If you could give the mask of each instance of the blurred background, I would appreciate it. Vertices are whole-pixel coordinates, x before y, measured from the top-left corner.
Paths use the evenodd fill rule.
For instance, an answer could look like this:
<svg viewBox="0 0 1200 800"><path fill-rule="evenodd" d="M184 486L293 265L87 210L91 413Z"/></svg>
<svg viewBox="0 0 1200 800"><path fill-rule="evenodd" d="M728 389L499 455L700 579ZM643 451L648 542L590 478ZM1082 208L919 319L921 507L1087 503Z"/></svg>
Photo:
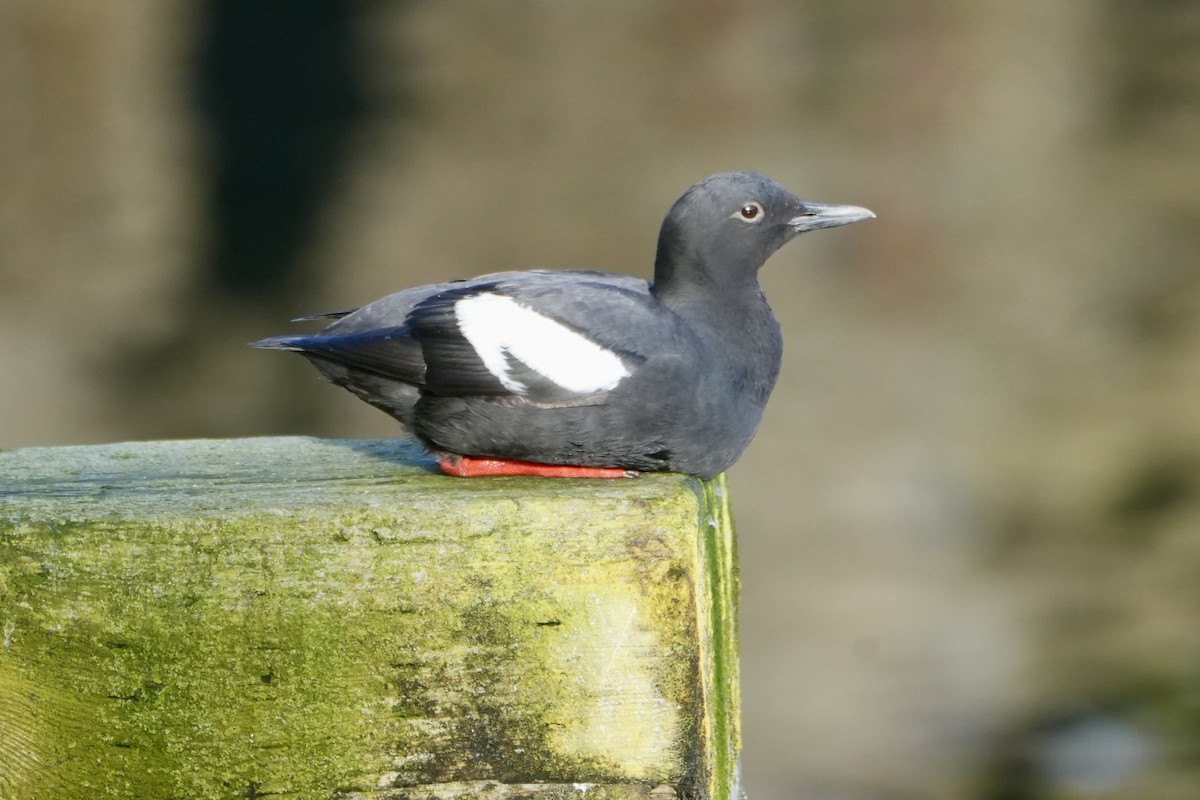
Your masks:
<svg viewBox="0 0 1200 800"><path fill-rule="evenodd" d="M1200 797L1200 4L1183 0L1110 2L705 0L383 2L379 0L4 0L0 15L0 447L262 434L396 436L390 419L321 381L303 359L247 349L246 341L293 330L290 317L359 304L408 285L511 268L584 266L649 276L660 218L688 184L720 169L757 169L811 200L870 206L878 220L804 238L773 257L762 277L788 342L782 378L756 442L731 474L742 551L745 783L751 797L850 800Z"/></svg>

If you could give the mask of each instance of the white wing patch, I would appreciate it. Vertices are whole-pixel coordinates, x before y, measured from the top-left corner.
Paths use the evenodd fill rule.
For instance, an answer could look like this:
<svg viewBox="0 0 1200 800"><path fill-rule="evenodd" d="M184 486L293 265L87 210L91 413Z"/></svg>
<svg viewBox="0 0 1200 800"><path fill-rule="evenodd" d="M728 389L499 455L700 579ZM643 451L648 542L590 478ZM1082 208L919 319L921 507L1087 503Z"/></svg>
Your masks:
<svg viewBox="0 0 1200 800"><path fill-rule="evenodd" d="M489 371L509 390L515 393L523 393L528 388L509 373L509 357L514 358L555 384L571 392L582 394L611 389L631 374L617 355L567 327L503 295L484 293L463 298L454 303L458 329L475 350Z"/></svg>

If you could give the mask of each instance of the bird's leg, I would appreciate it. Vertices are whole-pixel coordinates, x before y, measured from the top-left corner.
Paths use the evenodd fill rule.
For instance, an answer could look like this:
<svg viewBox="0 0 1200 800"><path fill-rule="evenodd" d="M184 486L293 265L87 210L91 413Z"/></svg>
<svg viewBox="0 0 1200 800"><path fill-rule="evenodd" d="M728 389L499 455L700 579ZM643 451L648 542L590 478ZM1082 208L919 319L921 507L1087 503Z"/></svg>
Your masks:
<svg viewBox="0 0 1200 800"><path fill-rule="evenodd" d="M640 474L636 471L618 468L552 465L516 460L439 455L438 464L441 471L448 475L460 477L509 476L527 476L557 478L602 478L607 479L636 477Z"/></svg>

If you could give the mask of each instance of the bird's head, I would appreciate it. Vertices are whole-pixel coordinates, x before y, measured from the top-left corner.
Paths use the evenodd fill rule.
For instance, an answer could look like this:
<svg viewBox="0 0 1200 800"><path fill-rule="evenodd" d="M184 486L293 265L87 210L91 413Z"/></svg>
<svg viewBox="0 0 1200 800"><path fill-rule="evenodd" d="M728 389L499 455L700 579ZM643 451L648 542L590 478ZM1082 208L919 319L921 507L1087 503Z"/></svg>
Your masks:
<svg viewBox="0 0 1200 800"><path fill-rule="evenodd" d="M709 176L688 189L676 202L664 219L660 232L655 269L655 283L660 291L675 284L724 284L756 280L756 272L779 247L804 232L843 225L874 217L872 211L856 206L822 204L802 201L771 179L755 172L727 172Z"/></svg>

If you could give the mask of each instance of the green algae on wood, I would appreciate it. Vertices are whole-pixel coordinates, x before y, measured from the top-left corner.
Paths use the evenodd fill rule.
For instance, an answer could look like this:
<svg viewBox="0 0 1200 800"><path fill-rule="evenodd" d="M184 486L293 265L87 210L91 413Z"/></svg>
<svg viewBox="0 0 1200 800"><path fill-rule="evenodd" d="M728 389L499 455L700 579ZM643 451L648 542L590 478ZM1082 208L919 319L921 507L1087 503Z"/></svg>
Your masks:
<svg viewBox="0 0 1200 800"><path fill-rule="evenodd" d="M332 441L288 438L25 449L0 453L0 798L31 800L88 797L240 798L276 795L295 798L736 797L739 746L736 636L736 566L724 484L662 473L633 480L451 479L433 473L418 447L407 441Z"/></svg>

